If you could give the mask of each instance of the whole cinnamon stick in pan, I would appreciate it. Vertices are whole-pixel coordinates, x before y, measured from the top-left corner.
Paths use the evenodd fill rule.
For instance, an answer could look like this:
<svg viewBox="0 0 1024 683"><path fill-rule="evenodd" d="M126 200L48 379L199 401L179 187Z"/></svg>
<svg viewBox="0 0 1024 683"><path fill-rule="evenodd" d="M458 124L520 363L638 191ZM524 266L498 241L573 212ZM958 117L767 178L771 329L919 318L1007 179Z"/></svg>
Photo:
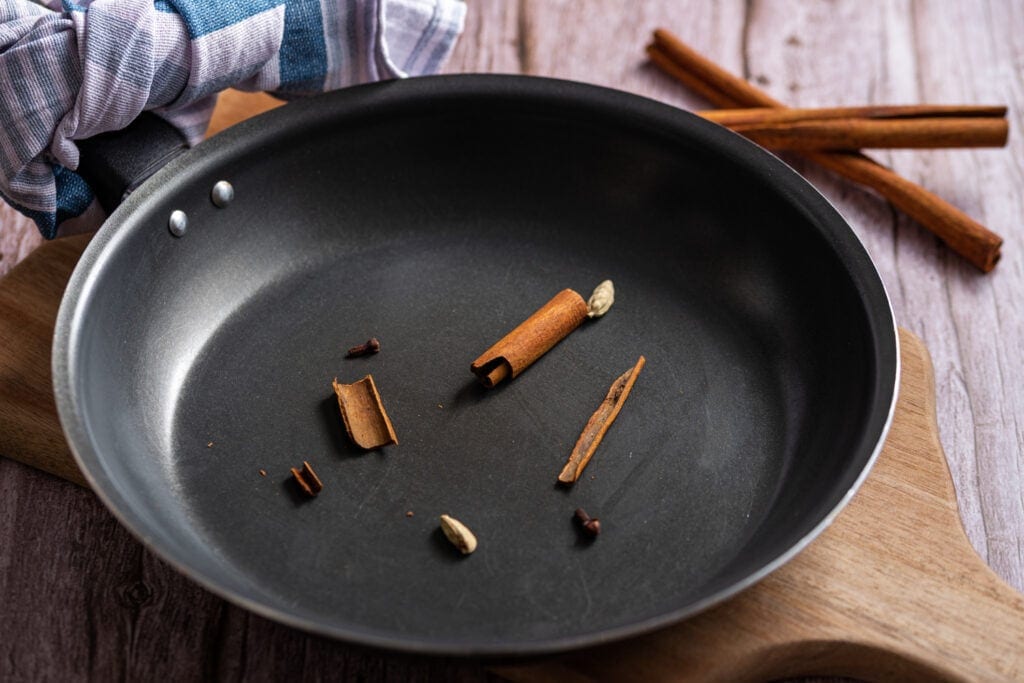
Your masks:
<svg viewBox="0 0 1024 683"><path fill-rule="evenodd" d="M514 378L574 330L588 317L598 317L607 311L613 299L614 291L611 281L607 280L601 283L587 303L577 292L570 289L562 290L543 306L486 351L471 364L471 370L486 387L492 387L504 380Z"/></svg>

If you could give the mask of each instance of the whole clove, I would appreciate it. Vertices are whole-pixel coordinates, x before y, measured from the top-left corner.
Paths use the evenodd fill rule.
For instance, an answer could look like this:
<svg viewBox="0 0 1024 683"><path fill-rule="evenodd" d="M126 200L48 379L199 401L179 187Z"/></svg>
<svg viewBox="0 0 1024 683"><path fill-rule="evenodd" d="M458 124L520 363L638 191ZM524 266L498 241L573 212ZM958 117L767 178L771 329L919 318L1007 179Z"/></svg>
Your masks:
<svg viewBox="0 0 1024 683"><path fill-rule="evenodd" d="M584 533L591 538L596 537L601 532L601 527L599 519L590 517L583 508L576 508L574 515Z"/></svg>
<svg viewBox="0 0 1024 683"><path fill-rule="evenodd" d="M376 337L373 337L363 344L351 347L348 349L346 357L351 358L378 353L381 349L381 345L379 341Z"/></svg>

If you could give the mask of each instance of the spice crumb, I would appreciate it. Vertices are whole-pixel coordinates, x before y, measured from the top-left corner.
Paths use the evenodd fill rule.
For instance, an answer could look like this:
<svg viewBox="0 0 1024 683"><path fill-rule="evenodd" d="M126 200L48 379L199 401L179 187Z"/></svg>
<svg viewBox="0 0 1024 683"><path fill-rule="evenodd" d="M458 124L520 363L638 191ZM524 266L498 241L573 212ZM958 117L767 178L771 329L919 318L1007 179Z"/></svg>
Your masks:
<svg viewBox="0 0 1024 683"><path fill-rule="evenodd" d="M261 468L260 470L259 468L259 473L261 477L265 477L268 475L267 474L266 470Z"/></svg>
<svg viewBox="0 0 1024 683"><path fill-rule="evenodd" d="M439 409L443 409L444 405L439 403L437 406Z"/></svg>
<svg viewBox="0 0 1024 683"><path fill-rule="evenodd" d="M208 448L212 448L215 442L211 441L209 442L208 442L206 447Z"/></svg>
<svg viewBox="0 0 1024 683"><path fill-rule="evenodd" d="M414 516L414 512L410 510L408 511L406 511L405 516L408 518L410 518Z"/></svg>

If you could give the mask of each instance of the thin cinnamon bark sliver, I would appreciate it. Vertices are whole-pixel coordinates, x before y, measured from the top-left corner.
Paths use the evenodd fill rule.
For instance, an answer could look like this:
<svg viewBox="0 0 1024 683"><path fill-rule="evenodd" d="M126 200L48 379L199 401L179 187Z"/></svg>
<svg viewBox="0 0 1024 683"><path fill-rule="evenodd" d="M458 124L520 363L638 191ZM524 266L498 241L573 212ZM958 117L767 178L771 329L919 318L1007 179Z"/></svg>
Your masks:
<svg viewBox="0 0 1024 683"><path fill-rule="evenodd" d="M492 387L507 378L514 378L579 326L587 318L588 308L583 298L576 292L565 288L542 307L485 352L471 364L471 370L485 386Z"/></svg>
<svg viewBox="0 0 1024 683"><path fill-rule="evenodd" d="M335 377L332 383L338 402L342 418L348 435L357 446L367 450L398 443L397 437L391 422L385 411L378 391L371 374L352 384L340 384Z"/></svg>
<svg viewBox="0 0 1024 683"><path fill-rule="evenodd" d="M624 373L613 382L605 398L589 420L577 441L569 458L558 477L560 483L571 484L577 481L592 457L608 429L617 417L637 378L645 363L645 357L641 355L635 365Z"/></svg>

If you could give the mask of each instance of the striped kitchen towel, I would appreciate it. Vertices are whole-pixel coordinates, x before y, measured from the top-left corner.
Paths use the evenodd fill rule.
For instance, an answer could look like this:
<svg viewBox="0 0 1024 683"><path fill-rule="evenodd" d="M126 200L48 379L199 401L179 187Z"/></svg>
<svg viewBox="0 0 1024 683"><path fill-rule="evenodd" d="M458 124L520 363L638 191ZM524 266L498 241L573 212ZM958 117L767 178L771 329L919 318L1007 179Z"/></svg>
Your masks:
<svg viewBox="0 0 1024 683"><path fill-rule="evenodd" d="M177 127L193 145L203 137L219 91L230 86L244 90L268 91L285 98L309 95L363 82L436 72L447 58L463 26L465 5L459 0L62 0L41 5L28 0L0 0L0 197L35 221L46 238L55 237L62 224L82 215L93 203L93 192L77 173L79 151L74 141L125 127L144 110L152 110Z"/></svg>

